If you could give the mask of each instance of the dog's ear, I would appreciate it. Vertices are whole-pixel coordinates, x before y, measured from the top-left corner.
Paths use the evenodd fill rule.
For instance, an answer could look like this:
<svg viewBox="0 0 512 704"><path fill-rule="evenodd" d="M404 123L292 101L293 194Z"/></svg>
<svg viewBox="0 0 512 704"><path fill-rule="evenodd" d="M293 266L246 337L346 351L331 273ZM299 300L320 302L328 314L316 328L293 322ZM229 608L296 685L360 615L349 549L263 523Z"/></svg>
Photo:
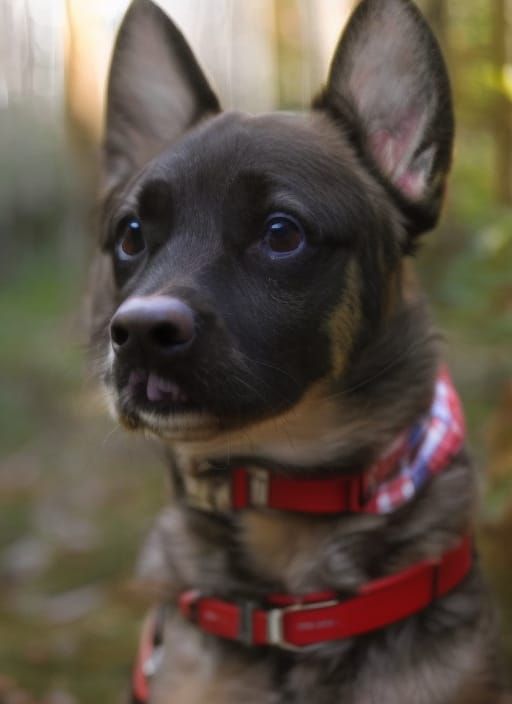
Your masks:
<svg viewBox="0 0 512 704"><path fill-rule="evenodd" d="M150 0L133 0L124 18L116 41L111 65L107 97L105 149L105 172L107 191L120 183L164 147L178 140L188 128L204 117L219 111L219 104L184 37L162 10Z"/></svg>
<svg viewBox="0 0 512 704"><path fill-rule="evenodd" d="M441 51L429 27L417 8L408 0L362 0L352 16L340 40L333 59L326 89L314 105L324 109L347 124L362 156L373 168L399 203L406 215L409 233L415 235L433 227L438 218L446 176L450 166L454 128L450 86Z"/></svg>

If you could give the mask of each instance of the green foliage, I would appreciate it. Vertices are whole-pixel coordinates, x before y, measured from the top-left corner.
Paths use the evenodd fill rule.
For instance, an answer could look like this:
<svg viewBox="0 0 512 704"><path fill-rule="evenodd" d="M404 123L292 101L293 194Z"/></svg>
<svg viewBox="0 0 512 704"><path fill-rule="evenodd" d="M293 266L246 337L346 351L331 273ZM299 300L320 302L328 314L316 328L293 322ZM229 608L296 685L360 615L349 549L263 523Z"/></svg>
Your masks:
<svg viewBox="0 0 512 704"><path fill-rule="evenodd" d="M43 257L31 256L1 287L0 316L9 333L0 347L0 366L2 373L0 444L4 458L0 463L0 576L0 671L15 678L24 688L41 698L57 687L73 695L80 704L117 701L126 685L145 606L130 587L136 552L148 527L148 519L161 506L162 473L149 471L147 451L136 442L113 433L111 424L96 410L89 416L91 384L84 384L83 354L78 345L77 328L69 323L79 312L83 277L77 275L78 262L71 262L67 269L57 267L58 243L46 243Z"/></svg>

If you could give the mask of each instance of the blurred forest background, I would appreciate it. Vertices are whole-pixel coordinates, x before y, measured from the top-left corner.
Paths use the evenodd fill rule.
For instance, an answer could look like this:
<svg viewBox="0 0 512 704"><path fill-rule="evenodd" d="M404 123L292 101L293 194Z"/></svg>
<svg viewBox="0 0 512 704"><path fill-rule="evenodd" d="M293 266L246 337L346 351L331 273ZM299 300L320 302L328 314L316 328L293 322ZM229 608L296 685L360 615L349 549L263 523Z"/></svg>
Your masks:
<svg viewBox="0 0 512 704"><path fill-rule="evenodd" d="M145 605L131 578L137 550L154 514L165 501L164 473L156 450L118 431L103 411L85 361L82 313L89 255L92 247L104 84L114 34L128 0L0 0L0 331L0 703L90 704L121 701ZM421 274L446 340L446 353L466 405L472 446L482 469L484 500L479 522L479 539L489 575L501 604L507 658L512 668L512 472L512 0L420 0L443 45L453 80L458 122L455 165L443 221L437 232L427 238L420 259ZM337 36L353 2L347 0L161 0L191 42L226 107L255 110L303 108L322 83Z"/></svg>

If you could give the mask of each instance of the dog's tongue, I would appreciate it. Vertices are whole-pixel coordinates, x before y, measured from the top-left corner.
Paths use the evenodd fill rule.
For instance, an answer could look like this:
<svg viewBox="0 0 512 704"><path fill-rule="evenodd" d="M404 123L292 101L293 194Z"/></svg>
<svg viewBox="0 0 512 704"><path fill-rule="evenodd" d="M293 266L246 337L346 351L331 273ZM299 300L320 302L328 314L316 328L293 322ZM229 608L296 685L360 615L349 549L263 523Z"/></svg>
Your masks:
<svg viewBox="0 0 512 704"><path fill-rule="evenodd" d="M174 402L181 400L182 395L180 389L176 383L162 378L158 376L154 373L150 373L147 380L146 392L148 400L153 401L161 401L166 400Z"/></svg>

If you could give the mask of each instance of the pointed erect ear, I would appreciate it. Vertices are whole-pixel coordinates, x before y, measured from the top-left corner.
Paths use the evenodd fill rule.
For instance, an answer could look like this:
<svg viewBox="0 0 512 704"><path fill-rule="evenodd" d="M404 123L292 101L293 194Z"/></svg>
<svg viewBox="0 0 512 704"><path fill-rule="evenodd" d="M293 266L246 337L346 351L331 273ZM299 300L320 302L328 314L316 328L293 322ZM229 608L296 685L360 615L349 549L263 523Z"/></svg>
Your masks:
<svg viewBox="0 0 512 704"><path fill-rule="evenodd" d="M179 139L188 128L201 119L219 110L219 104L183 36L162 10L150 0L133 0L122 23L114 49L108 86L105 149L105 163L107 190L118 185L163 148Z"/></svg>
<svg viewBox="0 0 512 704"><path fill-rule="evenodd" d="M439 46L426 22L410 0L362 0L351 18L335 52L326 89L314 106L326 110L338 119L347 120L359 150L365 160L375 167L407 216L410 234L418 234L433 227L439 214L446 176L450 166L454 127L449 80Z"/></svg>

